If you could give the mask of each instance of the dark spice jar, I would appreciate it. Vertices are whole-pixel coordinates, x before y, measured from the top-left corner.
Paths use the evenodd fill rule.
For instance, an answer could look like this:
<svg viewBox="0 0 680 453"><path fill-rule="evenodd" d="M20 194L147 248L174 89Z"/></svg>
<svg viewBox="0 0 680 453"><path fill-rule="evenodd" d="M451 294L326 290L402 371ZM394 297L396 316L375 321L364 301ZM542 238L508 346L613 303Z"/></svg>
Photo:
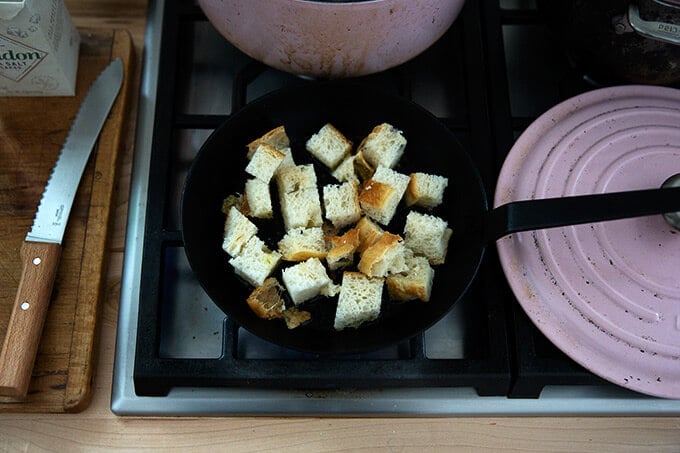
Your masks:
<svg viewBox="0 0 680 453"><path fill-rule="evenodd" d="M680 84L680 0L538 0L539 11L546 16L546 20L558 37L572 64L584 75L603 85L622 83L634 83L664 85Z"/></svg>

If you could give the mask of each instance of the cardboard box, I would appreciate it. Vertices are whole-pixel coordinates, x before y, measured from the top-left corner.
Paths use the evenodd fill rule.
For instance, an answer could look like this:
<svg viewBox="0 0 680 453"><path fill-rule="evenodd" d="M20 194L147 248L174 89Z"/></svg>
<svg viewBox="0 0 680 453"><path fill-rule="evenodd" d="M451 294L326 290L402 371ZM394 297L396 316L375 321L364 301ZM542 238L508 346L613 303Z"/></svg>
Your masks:
<svg viewBox="0 0 680 453"><path fill-rule="evenodd" d="M0 0L0 96L74 96L75 89L80 41L80 37L62 0Z"/></svg>

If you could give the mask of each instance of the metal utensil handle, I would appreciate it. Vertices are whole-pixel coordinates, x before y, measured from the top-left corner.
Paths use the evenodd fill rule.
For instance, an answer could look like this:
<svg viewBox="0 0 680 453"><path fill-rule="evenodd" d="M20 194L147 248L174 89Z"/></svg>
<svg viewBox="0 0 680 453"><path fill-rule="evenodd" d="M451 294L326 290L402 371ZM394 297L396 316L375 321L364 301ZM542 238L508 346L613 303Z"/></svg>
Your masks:
<svg viewBox="0 0 680 453"><path fill-rule="evenodd" d="M487 213L486 230L485 237L487 241L494 241L509 234L516 232L607 221L680 211L680 187L642 190L578 196L518 201L499 206Z"/></svg>

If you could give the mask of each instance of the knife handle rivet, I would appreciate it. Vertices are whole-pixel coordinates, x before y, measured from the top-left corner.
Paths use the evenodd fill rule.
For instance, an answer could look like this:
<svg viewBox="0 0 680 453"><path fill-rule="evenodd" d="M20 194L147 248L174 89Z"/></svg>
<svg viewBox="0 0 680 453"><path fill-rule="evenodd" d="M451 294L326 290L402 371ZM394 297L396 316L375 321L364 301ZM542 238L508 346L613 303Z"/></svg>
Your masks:
<svg viewBox="0 0 680 453"><path fill-rule="evenodd" d="M37 257L32 260L32 263L37 266L38 265L41 263L41 258L39 257Z"/></svg>
<svg viewBox="0 0 680 453"><path fill-rule="evenodd" d="M24 301L20 306L21 309L25 311L29 309L30 308L30 304L26 301Z"/></svg>

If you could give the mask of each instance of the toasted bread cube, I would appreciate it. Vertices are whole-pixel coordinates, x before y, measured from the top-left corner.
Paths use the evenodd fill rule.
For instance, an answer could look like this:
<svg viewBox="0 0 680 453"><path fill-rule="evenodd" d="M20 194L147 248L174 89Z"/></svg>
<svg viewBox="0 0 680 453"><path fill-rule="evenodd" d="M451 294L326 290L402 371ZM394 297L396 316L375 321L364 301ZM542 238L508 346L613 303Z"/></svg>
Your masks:
<svg viewBox="0 0 680 453"><path fill-rule="evenodd" d="M268 144L262 143L257 148L251 159L244 170L249 174L266 183L268 183L286 156L280 151Z"/></svg>
<svg viewBox="0 0 680 453"><path fill-rule="evenodd" d="M247 299L247 303L250 309L260 318L269 320L283 318L285 307L284 301L281 295L283 288L275 277L269 277L264 280L262 285L256 287L251 293Z"/></svg>
<svg viewBox="0 0 680 453"><path fill-rule="evenodd" d="M281 168L275 177L279 194L279 195L294 192L303 189L317 188L317 178L316 173L312 164L306 164L302 165Z"/></svg>
<svg viewBox="0 0 680 453"><path fill-rule="evenodd" d="M341 182L354 182L359 183L360 181L358 177L355 172L354 165L354 161L357 155L349 155L344 158L332 172L331 175L337 180Z"/></svg>
<svg viewBox="0 0 680 453"><path fill-rule="evenodd" d="M406 246L412 250L417 255L425 256L432 265L444 264L446 258L449 240L452 234L452 230L448 227L448 223L441 218L432 215L420 213L416 211L411 211L407 216L404 228L404 238Z"/></svg>
<svg viewBox="0 0 680 453"><path fill-rule="evenodd" d="M448 178L438 175L419 172L410 173L410 180L406 191L404 197L405 202L407 206L417 205L427 208L433 208L441 204L443 201L444 192L448 184Z"/></svg>
<svg viewBox="0 0 680 453"><path fill-rule="evenodd" d="M334 330L341 331L348 327L356 328L364 323L377 319L380 314L384 282L384 278L371 278L359 272L345 271L343 275L334 322Z"/></svg>
<svg viewBox="0 0 680 453"><path fill-rule="evenodd" d="M336 128L332 124L327 123L316 133L309 138L306 143L306 149L310 153L331 170L336 168L339 163L347 156L349 155L352 149L353 143L349 140Z"/></svg>
<svg viewBox="0 0 680 453"><path fill-rule="evenodd" d="M357 222L356 227L359 233L359 245L356 251L362 252L369 246L373 244L384 232L384 230L367 216L362 216L360 220Z"/></svg>
<svg viewBox="0 0 680 453"><path fill-rule="evenodd" d="M265 279L270 276L281 260L281 254L275 251L271 251L261 239L256 236L252 236L243 247L240 254L232 258L229 262L233 267L237 275L244 279L253 286L257 287L262 285Z"/></svg>
<svg viewBox="0 0 680 453"><path fill-rule="evenodd" d="M309 259L287 268L284 268L282 272L282 280L294 304L298 305L306 301L319 295L331 296L337 293L338 288L332 281L327 274L326 269L318 258L309 258Z"/></svg>
<svg viewBox="0 0 680 453"><path fill-rule="evenodd" d="M382 166L389 168L394 168L401 158L404 152L407 142L402 132L390 124L386 123L382 123L374 128L371 132L360 144L357 151L363 153L367 161L375 168Z"/></svg>
<svg viewBox="0 0 680 453"><path fill-rule="evenodd" d="M283 150L286 148L290 148L290 141L284 126L282 125L269 131L262 136L248 144L247 159L251 160L258 146L264 143L269 145L279 150Z"/></svg>
<svg viewBox="0 0 680 453"><path fill-rule="evenodd" d="M361 208L359 202L357 184L350 182L346 182L341 184L330 184L323 187L323 200L325 212L325 217L337 228L341 228L353 224L358 221L361 216Z"/></svg>
<svg viewBox="0 0 680 453"><path fill-rule="evenodd" d="M230 206L224 226L224 231L222 248L228 254L233 257L238 255L248 240L258 232L257 226L253 223L234 206Z"/></svg>
<svg viewBox="0 0 680 453"><path fill-rule="evenodd" d="M328 248L326 259L327 264L330 270L334 270L351 265L354 261L354 255L357 250L360 243L359 230L356 228L351 228L343 234L339 236L335 235L326 236L325 240Z"/></svg>
<svg viewBox="0 0 680 453"><path fill-rule="evenodd" d="M361 258L357 266L358 270L370 277L386 277L387 275L405 271L407 268L405 260L405 248L403 239L398 235L386 231L371 245L364 250L361 254Z"/></svg>
<svg viewBox="0 0 680 453"><path fill-rule="evenodd" d="M430 300L435 271L424 256L416 256L407 248L406 260L407 270L402 273L389 275L386 279L386 284L390 300L399 301L405 301L418 299L425 302Z"/></svg>
<svg viewBox="0 0 680 453"><path fill-rule="evenodd" d="M366 182L359 196L360 205L363 211L370 217L377 222L383 225L388 225L396 212L398 205L401 200L410 180L409 176L400 173L383 166L379 166L374 173L370 180Z"/></svg>
<svg viewBox="0 0 680 453"><path fill-rule="evenodd" d="M269 184L257 178L253 178L246 181L244 192L244 199L248 214L252 217L266 219L273 218L273 210Z"/></svg>
<svg viewBox="0 0 680 453"><path fill-rule="evenodd" d="M321 227L314 227L310 228L300 227L289 230L278 243L279 251L282 255L282 259L288 261L304 261L312 257L319 258L324 258L327 253L326 244L323 231Z"/></svg>

